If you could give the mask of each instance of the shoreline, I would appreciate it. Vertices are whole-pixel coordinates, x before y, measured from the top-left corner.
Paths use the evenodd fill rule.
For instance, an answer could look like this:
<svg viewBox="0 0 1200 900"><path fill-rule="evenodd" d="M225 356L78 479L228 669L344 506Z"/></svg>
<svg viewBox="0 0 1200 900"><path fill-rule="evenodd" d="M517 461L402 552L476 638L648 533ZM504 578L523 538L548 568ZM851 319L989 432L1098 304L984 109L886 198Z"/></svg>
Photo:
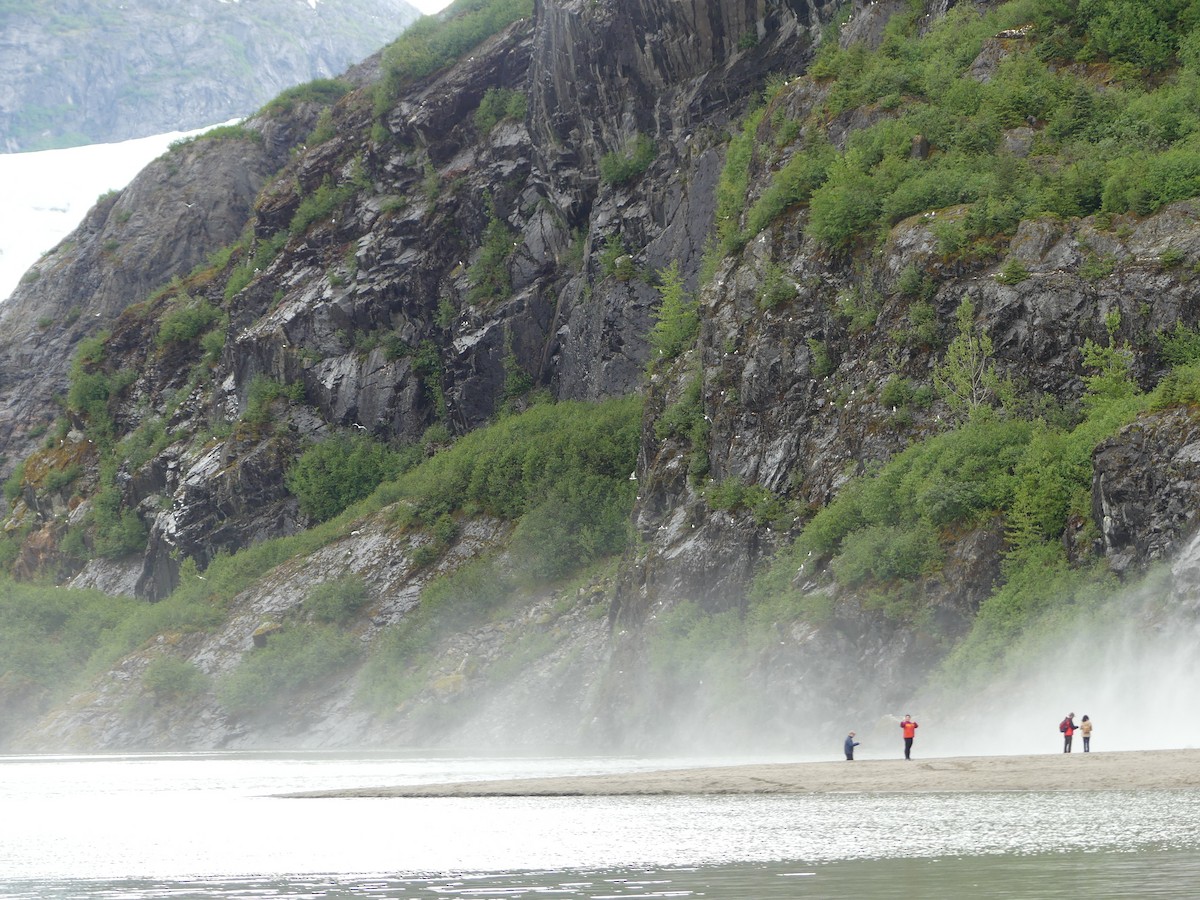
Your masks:
<svg viewBox="0 0 1200 900"><path fill-rule="evenodd" d="M284 798L521 797L710 795L769 795L822 793L918 793L931 792L1167 790L1200 789L1200 750L1155 750L1009 756L929 758L754 764L582 776L568 776L306 791L276 795Z"/></svg>

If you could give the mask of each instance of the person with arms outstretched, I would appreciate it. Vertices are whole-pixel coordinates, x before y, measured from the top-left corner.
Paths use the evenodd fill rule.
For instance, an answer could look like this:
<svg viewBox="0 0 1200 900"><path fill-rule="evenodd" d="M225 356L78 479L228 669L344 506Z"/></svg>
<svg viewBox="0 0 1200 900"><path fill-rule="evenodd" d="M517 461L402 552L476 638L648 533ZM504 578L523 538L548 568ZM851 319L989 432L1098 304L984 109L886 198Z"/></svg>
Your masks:
<svg viewBox="0 0 1200 900"><path fill-rule="evenodd" d="M907 760L911 759L911 750L916 730L919 726L918 722L913 721L911 714L906 714L900 726L904 740L904 758Z"/></svg>

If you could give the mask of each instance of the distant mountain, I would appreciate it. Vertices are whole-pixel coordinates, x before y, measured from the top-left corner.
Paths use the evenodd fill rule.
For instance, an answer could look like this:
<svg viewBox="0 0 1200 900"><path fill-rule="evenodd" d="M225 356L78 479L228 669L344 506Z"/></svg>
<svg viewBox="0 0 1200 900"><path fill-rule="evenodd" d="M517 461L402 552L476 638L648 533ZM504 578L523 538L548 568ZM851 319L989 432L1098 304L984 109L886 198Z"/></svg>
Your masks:
<svg viewBox="0 0 1200 900"><path fill-rule="evenodd" d="M0 3L0 150L11 152L47 149L115 141L204 126L249 114L288 87L319 78L335 76L389 42L420 14L404 0L254 0L250 3L213 0L66 0L51 5L35 0L5 0Z"/></svg>

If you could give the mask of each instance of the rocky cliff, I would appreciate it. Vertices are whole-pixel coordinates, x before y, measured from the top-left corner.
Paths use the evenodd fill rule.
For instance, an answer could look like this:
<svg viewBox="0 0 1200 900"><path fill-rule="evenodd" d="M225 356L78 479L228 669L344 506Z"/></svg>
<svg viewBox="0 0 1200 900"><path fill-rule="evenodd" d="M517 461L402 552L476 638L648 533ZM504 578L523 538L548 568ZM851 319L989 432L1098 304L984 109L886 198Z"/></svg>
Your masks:
<svg viewBox="0 0 1200 900"><path fill-rule="evenodd" d="M251 5L213 1L129 3L82 1L56 4L52 11L37 3L7 3L0 15L0 146L6 153L111 142L209 126L247 115L287 88L319 78L331 78L370 54L420 15L412 6L399 0L259 0Z"/></svg>
<svg viewBox="0 0 1200 900"><path fill-rule="evenodd" d="M1195 200L1175 199L1137 213L1027 214L971 232L988 199L923 183L921 199L871 237L830 240L812 193L800 189L751 229L794 159L861 158L871 128L899 117L892 101L846 104L832 75L801 77L823 40L862 54L889 38L912 4L541 0L440 68L404 70L417 53L400 42L360 72L380 76L325 108L303 104L252 118L241 135L176 149L103 206L5 303L0 382L11 490L8 530L13 572L160 601L164 619L185 594L220 607L219 623L168 625L40 723L10 729L14 747L348 746L430 741L513 745L744 746L754 733L782 746L838 734L846 718L869 719L910 699L977 625L982 608L1017 583L1010 560L1034 551L1131 578L1185 545L1194 529L1194 425L1185 389L1124 430L1118 421L1036 497L1035 464L1013 462L998 474L1007 493L990 495L962 461L922 500L920 524L891 511L873 536L929 528L922 565L852 577L846 541L803 554L805 525L910 449L961 429L1011 423L1003 448L1066 444L1101 401L1141 397L1168 372L1167 334L1192 335L1200 227ZM511 520L460 509L445 530L415 526L398 495L353 521L314 529L284 474L309 444L358 433L428 453L536 402L540 393L571 402L644 394L631 542L616 568L521 588L521 602L455 630L418 630L438 588L482 559L511 574L523 568ZM407 670L355 664L267 706L240 705L213 687L313 614L312 586L361 579L361 609L341 626L362 647L404 647ZM964 84L1004 79L1028 32L993 33L961 61ZM947 359L977 338L979 379L995 395L968 414L952 400ZM240 548L280 547L262 576L226 595L202 585ZM669 354L656 339L672 281L695 305L697 330ZM990 137L1019 168L1048 126L1033 116ZM996 4L928 4L909 26L914 40L951 12L973 23ZM149 675L168 657L208 678L198 689L173 693ZM938 158L925 135L904 135L899 167ZM361 702L384 679L407 685L382 708ZM743 186L729 215L730 161L745 149ZM764 600L761 572L772 564L783 587Z"/></svg>

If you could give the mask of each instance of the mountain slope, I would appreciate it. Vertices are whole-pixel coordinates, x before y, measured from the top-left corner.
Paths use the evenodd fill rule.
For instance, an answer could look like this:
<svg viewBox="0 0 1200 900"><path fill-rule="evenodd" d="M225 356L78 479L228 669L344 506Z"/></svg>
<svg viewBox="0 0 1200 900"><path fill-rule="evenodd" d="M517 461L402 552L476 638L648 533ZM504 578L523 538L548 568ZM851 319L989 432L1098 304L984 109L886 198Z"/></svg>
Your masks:
<svg viewBox="0 0 1200 900"><path fill-rule="evenodd" d="M1194 91L1186 21L1160 21L1136 50L1056 4L853 4L841 25L832 4L520 2L458 3L441 25L417 26L361 70L379 81L274 110L163 164L199 191L211 159L283 166L262 180L243 232L230 221L203 262L160 272L158 286L101 312L108 334L88 328L96 314L62 273L125 274L112 242L136 218L97 212L113 237L53 253L14 301L24 312L0 382L10 409L39 402L44 430L22 431L29 411L13 414L6 555L15 573L144 597L81 677L88 687L67 702L44 677L13 678L14 746L314 746L487 741L489 746L833 747L847 720L869 722L916 700L965 719L953 688L1000 699L1043 646L1104 615L1182 635L1193 609L1197 328ZM1183 550L1152 595L1125 606L1102 598ZM37 317L53 302L84 304L72 322ZM26 377L55 360L57 385Z"/></svg>
<svg viewBox="0 0 1200 900"><path fill-rule="evenodd" d="M401 0L257 0L253 4L202 0L119 3L109 0L78 0L69 4L5 3L0 13L0 146L7 153L117 141L208 126L249 114L284 89L310 80L335 76L374 51L419 16L415 8Z"/></svg>

